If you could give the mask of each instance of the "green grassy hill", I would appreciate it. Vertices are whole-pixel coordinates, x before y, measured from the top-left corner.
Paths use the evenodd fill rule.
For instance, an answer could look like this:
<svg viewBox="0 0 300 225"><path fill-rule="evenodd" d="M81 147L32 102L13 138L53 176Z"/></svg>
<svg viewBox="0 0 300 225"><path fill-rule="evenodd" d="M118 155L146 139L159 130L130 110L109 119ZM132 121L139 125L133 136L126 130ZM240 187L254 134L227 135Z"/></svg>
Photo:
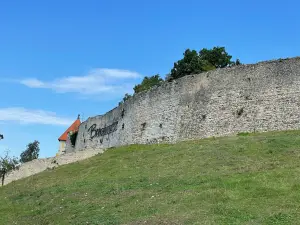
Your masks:
<svg viewBox="0 0 300 225"><path fill-rule="evenodd" d="M300 131L284 132L267 133L233 137L213 138L179 143L175 145L135 145L112 149L87 160L59 167L10 184L0 189L0 223L5 225L16 224L53 224L57 225L72 224L300 224Z"/></svg>

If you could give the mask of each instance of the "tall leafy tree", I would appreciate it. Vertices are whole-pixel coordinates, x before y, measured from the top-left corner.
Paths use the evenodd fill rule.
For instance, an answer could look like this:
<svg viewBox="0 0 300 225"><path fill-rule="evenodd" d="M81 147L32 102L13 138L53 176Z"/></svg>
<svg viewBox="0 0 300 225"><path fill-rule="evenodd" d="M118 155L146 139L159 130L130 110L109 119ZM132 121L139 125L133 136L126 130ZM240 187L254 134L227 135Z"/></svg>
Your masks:
<svg viewBox="0 0 300 225"><path fill-rule="evenodd" d="M203 65L199 58L197 51L188 49L184 52L183 57L184 58L174 63L174 66L171 71L170 76L171 78L176 79L184 76L187 75L199 73L203 71Z"/></svg>
<svg viewBox="0 0 300 225"><path fill-rule="evenodd" d="M35 140L34 142L30 143L27 145L27 149L23 152L21 153L20 158L20 162L23 163L31 161L38 158L40 149L39 146L40 142Z"/></svg>
<svg viewBox="0 0 300 225"><path fill-rule="evenodd" d="M136 87L132 88L134 89L134 94L149 90L150 89L155 86L156 86L160 85L163 81L163 80L158 73L156 75L148 77L147 76L145 77L144 78L140 84L134 86ZM122 100L119 104L123 103L132 97L130 94L126 93Z"/></svg>
<svg viewBox="0 0 300 225"><path fill-rule="evenodd" d="M227 66L232 64L233 63L231 60L232 56L227 53L225 49L225 47L213 47L215 48L208 50L210 49L203 48L199 53L199 57L201 61L205 61L212 65L215 68L222 68L227 67Z"/></svg>
<svg viewBox="0 0 300 225"><path fill-rule="evenodd" d="M231 61L232 56L227 53L224 47L215 47L212 49L208 49L204 48L198 52L194 50L187 49L183 54L183 58L174 63L174 67L172 68L170 73L167 79L176 79L187 75L200 73L206 71L212 70L218 68L223 68L228 66L235 65L235 63Z"/></svg>

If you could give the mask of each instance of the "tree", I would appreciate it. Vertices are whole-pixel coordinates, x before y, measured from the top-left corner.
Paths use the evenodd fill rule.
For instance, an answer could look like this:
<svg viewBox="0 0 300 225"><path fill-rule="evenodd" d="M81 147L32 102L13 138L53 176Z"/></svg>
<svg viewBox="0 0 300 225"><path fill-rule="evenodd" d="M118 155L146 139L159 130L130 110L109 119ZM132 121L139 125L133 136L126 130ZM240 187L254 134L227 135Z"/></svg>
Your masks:
<svg viewBox="0 0 300 225"><path fill-rule="evenodd" d="M193 74L200 73L203 71L203 67L202 63L199 58L197 51L188 49L184 52L183 57L184 58L174 63L174 66L171 71L170 76L172 79L176 79L187 75Z"/></svg>
<svg viewBox="0 0 300 225"><path fill-rule="evenodd" d="M199 57L201 61L205 61L209 64L216 68L223 68L233 63L231 60L232 56L227 53L225 49L225 47L214 47L214 48L209 50L205 48L202 49L199 53Z"/></svg>
<svg viewBox="0 0 300 225"><path fill-rule="evenodd" d="M142 83L137 85L133 88L135 93L140 93L140 92L148 90L157 85L160 85L163 81L163 80L158 73L157 75L156 75L149 77L145 76L142 82Z"/></svg>
<svg viewBox="0 0 300 225"><path fill-rule="evenodd" d="M20 158L20 162L23 163L31 161L38 158L40 149L39 146L39 142L35 140L34 142L30 143L27 145L27 149L25 151L21 153Z"/></svg>
<svg viewBox="0 0 300 225"><path fill-rule="evenodd" d="M200 73L206 71L212 70L218 68L223 68L235 64L231 60L232 56L227 53L224 47L215 47L212 49L208 49L204 48L197 53L197 51L188 49L183 54L184 58L175 62L170 74L167 78L170 80L179 78L187 75Z"/></svg>
<svg viewBox="0 0 300 225"><path fill-rule="evenodd" d="M11 157L7 154L9 153L7 151L4 157L0 157L0 174L2 185L3 187L4 183L5 177L7 173L11 171L16 169L17 168L19 164L19 160L15 157Z"/></svg>

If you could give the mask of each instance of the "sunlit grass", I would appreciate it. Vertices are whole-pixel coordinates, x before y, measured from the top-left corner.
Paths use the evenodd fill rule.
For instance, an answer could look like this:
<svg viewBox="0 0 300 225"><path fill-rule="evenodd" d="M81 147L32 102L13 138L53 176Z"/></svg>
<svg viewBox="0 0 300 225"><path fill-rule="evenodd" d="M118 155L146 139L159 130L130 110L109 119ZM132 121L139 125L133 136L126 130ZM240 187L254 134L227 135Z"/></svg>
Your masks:
<svg viewBox="0 0 300 225"><path fill-rule="evenodd" d="M299 224L300 218L300 157L300 131L290 131L256 134L251 134L184 142L173 145L164 144L160 145L135 145L112 149L87 160L59 167L10 184L0 189L0 224L7 224L109 224Z"/></svg>

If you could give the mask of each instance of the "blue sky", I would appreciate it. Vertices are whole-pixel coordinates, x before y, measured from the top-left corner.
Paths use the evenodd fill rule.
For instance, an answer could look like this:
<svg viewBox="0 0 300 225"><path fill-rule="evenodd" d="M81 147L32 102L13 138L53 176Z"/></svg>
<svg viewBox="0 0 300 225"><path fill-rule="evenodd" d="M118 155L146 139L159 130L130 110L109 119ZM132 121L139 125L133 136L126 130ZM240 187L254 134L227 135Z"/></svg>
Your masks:
<svg viewBox="0 0 300 225"><path fill-rule="evenodd" d="M102 114L116 106L126 92L131 91L133 86L141 81L142 77L159 73L164 77L171 69L174 62L181 58L185 48L197 49L224 46L234 59L238 58L244 63L253 63L264 60L300 56L300 4L297 0L275 1L254 0L250 1L210 1L190 0L186 1L168 0L153 0L149 1L133 0L87 0L83 1L55 0L48 1L28 0L0 1L0 95L0 133L4 134L5 139L0 141L0 153L9 149L12 155L19 156L29 142L40 140L41 157L54 156L58 148L58 138L80 113L85 120L90 116Z"/></svg>

